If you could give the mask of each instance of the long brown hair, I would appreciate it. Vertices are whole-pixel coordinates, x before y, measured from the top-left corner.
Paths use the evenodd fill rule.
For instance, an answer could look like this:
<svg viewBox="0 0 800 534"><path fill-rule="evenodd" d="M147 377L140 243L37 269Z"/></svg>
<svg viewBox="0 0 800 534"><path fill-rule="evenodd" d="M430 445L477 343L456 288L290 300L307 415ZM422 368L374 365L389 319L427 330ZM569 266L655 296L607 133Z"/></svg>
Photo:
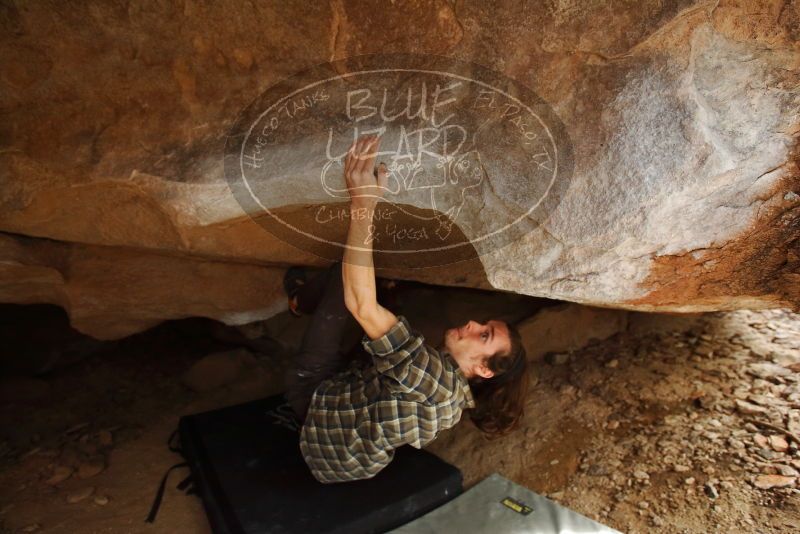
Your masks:
<svg viewBox="0 0 800 534"><path fill-rule="evenodd" d="M500 351L488 357L485 364L494 374L491 378L473 377L470 381L470 387L476 404L475 408L469 411L470 419L488 438L493 439L507 434L517 428L524 413L524 408L529 382L527 357L518 328L507 322L511 344L509 352Z"/></svg>

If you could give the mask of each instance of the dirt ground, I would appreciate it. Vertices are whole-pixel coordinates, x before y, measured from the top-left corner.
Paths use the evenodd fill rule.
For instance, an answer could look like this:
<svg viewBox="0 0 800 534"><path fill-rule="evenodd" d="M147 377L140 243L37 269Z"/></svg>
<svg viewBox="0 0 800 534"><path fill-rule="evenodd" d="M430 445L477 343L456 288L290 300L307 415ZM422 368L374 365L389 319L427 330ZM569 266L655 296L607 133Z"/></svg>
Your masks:
<svg viewBox="0 0 800 534"><path fill-rule="evenodd" d="M800 452L800 315L784 310L706 313L682 324L679 330L626 331L572 353L551 354L533 366L537 384L531 389L521 430L497 441L486 441L465 416L458 426L441 434L427 449L462 469L466 489L494 471L589 517L624 532L790 532L800 526ZM70 356L68 365L53 365L31 377L5 377L0 388L0 532L85 533L206 533L210 531L200 500L174 488L184 473L172 473L156 523L144 523L161 477L179 458L165 445L180 416L261 397L282 391L282 372L308 321L284 313L252 330L249 352L239 351L238 366L224 384L185 384L186 372L205 355L234 349L235 338L204 319L175 321L121 341L92 346L87 357ZM416 288L418 293L406 296L406 312L413 324L424 324L443 302L450 321L460 321L479 309L484 315L503 310L520 318L547 304L536 298Z"/></svg>

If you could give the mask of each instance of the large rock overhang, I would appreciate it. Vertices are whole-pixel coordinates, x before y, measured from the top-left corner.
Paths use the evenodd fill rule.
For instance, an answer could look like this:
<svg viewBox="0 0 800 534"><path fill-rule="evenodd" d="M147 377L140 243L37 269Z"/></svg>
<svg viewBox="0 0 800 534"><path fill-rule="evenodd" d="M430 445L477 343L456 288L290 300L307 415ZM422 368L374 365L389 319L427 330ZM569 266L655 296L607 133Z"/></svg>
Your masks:
<svg viewBox="0 0 800 534"><path fill-rule="evenodd" d="M225 138L241 112L271 87L323 62L338 66L359 55L391 52L435 55L482 66L531 91L554 112L570 140L574 167L557 203L523 234L498 249L467 251L452 264L408 265L375 255L379 276L515 292L605 307L680 312L769 307L797 307L800 210L798 9L767 2L734 3L642 2L626 11L609 3L551 9L531 4L503 8L435 2L381 7L380 25L363 23L350 2L262 7L245 15L226 6L164 5L157 12L135 7L26 5L25 9L4 7L0 52L3 65L0 227L3 237L2 299L7 302L51 302L64 306L81 329L99 337L119 337L166 319L198 314L233 323L262 318L281 309L280 274L287 264L326 265L328 256L266 231L257 216L247 216L224 177ZM163 269L206 276L188 292L152 281L174 279ZM309 218L319 206L319 199L277 207L286 217ZM230 299L222 296L231 276L241 284ZM303 177L302 144L297 147L295 174ZM347 221L331 224L332 235L344 236ZM471 239L468 225L456 221L454 232ZM488 176L494 184L510 179L501 169ZM256 298L247 295L262 283L274 284ZM476 150L487 156L493 144L485 140ZM90 265L116 265L116 269L92 272ZM427 208L410 200L408 208Z"/></svg>

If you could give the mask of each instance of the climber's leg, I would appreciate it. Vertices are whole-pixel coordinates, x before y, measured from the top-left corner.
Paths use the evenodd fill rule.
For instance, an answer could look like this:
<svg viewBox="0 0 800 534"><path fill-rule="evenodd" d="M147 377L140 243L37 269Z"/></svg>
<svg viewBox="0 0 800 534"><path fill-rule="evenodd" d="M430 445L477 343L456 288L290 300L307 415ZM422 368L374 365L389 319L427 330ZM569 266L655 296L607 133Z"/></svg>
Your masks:
<svg viewBox="0 0 800 534"><path fill-rule="evenodd" d="M304 421L313 393L319 383L341 370L345 363L344 352L340 350L343 337L348 330L360 327L345 305L341 266L341 262L336 262L321 276L321 280L312 280L302 296L304 306L310 306L317 297L316 293L324 281L324 289L317 303L309 325L304 335L299 353L289 367L285 376L286 384L286 397L300 420Z"/></svg>

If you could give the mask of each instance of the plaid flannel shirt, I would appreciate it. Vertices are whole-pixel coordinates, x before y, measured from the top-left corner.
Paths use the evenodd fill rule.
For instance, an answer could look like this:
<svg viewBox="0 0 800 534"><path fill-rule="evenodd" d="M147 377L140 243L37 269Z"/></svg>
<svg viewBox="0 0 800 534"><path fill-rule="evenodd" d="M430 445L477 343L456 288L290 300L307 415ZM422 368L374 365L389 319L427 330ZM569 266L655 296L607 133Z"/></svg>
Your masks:
<svg viewBox="0 0 800 534"><path fill-rule="evenodd" d="M466 377L447 350L438 351L424 343L424 338L418 331L412 331L406 318L400 315L396 324L381 337L371 341L365 333L361 342L375 364L366 366L357 361L352 362L348 369L322 382L314 392L300 436L300 447L305 460L316 479L325 483L371 478L391 462L396 448L408 443L419 449L434 440L440 431L452 427L460 420L463 409L476 407Z"/></svg>

